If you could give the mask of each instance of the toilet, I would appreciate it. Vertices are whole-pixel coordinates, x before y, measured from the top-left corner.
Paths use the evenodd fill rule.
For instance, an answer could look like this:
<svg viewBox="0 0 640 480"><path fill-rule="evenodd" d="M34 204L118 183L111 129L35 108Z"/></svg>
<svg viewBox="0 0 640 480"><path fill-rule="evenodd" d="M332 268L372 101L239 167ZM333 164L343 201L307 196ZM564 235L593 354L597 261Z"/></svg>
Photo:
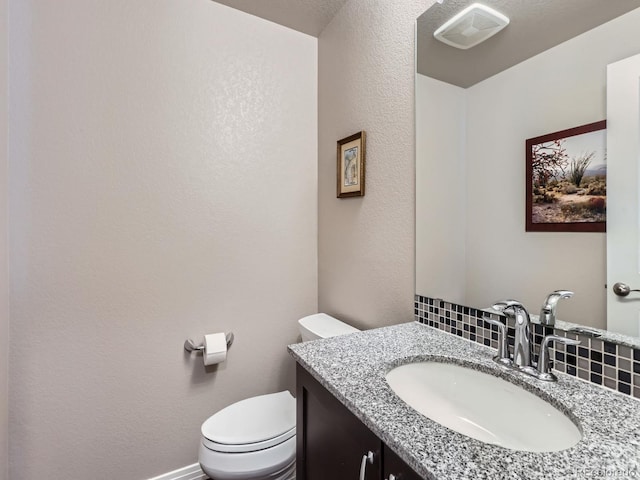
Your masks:
<svg viewBox="0 0 640 480"><path fill-rule="evenodd" d="M318 313L301 318L298 322L302 340L304 342L323 338L327 338L350 333L358 332L359 330L335 318L324 313Z"/></svg>
<svg viewBox="0 0 640 480"><path fill-rule="evenodd" d="M296 399L287 391L257 396L242 400L226 407L208 418L202 425L199 452L199 463L204 473L214 480L286 480L295 479L296 434ZM298 321L302 340L306 341L330 337L360 331L324 313L308 315Z"/></svg>

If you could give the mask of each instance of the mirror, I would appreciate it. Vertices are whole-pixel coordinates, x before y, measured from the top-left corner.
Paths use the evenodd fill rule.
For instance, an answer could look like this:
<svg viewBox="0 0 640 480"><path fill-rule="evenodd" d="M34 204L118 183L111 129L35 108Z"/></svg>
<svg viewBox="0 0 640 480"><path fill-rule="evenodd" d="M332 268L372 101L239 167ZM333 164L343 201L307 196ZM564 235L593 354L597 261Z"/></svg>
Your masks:
<svg viewBox="0 0 640 480"><path fill-rule="evenodd" d="M532 314L537 314L547 294L560 289L575 291L574 297L558 303L557 319L606 330L606 275L607 241L605 233L581 232L525 232L525 140L606 119L606 65L640 53L640 0L564 0L560 2L549 0L488 0L481 2L510 17L511 22L504 30L469 50L456 49L433 38L433 30L473 2L465 0L444 0L443 4L436 3L417 20L416 127L416 294L477 308L488 308L496 301L512 297L522 302Z"/></svg>

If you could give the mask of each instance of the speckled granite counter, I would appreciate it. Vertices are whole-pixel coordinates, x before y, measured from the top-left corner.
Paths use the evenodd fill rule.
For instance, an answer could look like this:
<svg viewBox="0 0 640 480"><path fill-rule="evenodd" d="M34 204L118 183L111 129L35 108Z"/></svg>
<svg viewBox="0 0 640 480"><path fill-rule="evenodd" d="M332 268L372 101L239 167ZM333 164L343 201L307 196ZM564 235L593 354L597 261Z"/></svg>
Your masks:
<svg viewBox="0 0 640 480"><path fill-rule="evenodd" d="M542 382L519 373L503 371L491 359L496 350L457 337L419 323L413 322L290 346L289 350L293 357L381 439L418 473L427 479L450 480L491 479L532 479L640 478L640 401L562 374L557 383ZM457 433L426 418L404 403L390 388L385 379L386 372L397 365L424 360L447 361L472 367L512 381L548 400L578 423L583 433L583 439L574 447L560 452L542 453L515 451L483 443Z"/></svg>

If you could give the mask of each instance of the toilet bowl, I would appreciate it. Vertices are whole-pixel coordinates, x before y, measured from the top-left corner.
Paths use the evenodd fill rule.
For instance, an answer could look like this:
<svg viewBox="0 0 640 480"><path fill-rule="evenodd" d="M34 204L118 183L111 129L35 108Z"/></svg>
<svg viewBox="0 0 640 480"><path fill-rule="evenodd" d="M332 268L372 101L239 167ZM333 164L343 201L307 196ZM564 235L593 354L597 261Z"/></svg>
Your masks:
<svg viewBox="0 0 640 480"><path fill-rule="evenodd" d="M204 473L214 480L295 480L296 434L296 400L288 391L275 393L253 397L232 404L209 417L202 425L199 452L199 462ZM303 341L329 337L359 331L354 328L328 315L320 313L308 316L298 320Z"/></svg>
<svg viewBox="0 0 640 480"><path fill-rule="evenodd" d="M259 480L265 479L283 480L295 478L294 466L296 450L295 439L295 423L296 406L294 397L287 391L254 397L230 405L217 413L204 422L201 429L202 435L199 458L202 470L214 480Z"/></svg>

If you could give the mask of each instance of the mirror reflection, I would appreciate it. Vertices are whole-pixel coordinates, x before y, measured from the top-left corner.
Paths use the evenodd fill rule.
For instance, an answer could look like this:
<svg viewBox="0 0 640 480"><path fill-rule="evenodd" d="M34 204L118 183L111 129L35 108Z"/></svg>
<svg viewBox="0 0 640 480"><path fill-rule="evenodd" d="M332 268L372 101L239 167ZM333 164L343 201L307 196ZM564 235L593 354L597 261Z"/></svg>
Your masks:
<svg viewBox="0 0 640 480"><path fill-rule="evenodd" d="M576 294L558 304L557 319L603 329L607 329L607 255L615 254L615 245L607 245L607 234L596 232L525 232L525 140L603 120L607 117L607 65L640 53L640 0L626 1L579 0L531 2L527 0L489 0L482 2L511 18L508 26L485 42L463 51L434 39L433 31L473 1L447 0L435 4L417 20L416 130L416 294L483 309L500 299L514 298L525 304L532 314L537 314L546 296L554 290L570 290ZM615 159L607 158L608 169ZM620 333L630 333L609 325Z"/></svg>

